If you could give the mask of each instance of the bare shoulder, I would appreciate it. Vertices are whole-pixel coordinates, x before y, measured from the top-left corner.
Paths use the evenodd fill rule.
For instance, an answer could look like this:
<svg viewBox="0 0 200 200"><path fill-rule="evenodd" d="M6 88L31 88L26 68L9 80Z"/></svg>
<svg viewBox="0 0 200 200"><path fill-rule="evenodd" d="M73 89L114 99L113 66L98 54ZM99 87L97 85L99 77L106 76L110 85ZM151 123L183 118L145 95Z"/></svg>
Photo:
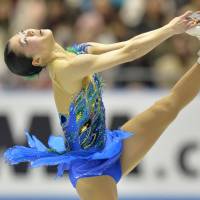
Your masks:
<svg viewBox="0 0 200 200"><path fill-rule="evenodd" d="M54 85L54 89L58 90L68 95L75 93L80 90L82 82L82 80L80 79L75 79L73 75L75 72L74 70L70 69L70 65L69 62L65 62L65 61L60 60L55 62L48 68L50 79L51 77L52 85L53 87ZM61 76L63 68L64 68L64 70L65 76Z"/></svg>
<svg viewBox="0 0 200 200"><path fill-rule="evenodd" d="M48 67L51 78L55 78L56 74L58 74L60 70L64 70L62 69L68 70L70 65L69 62L69 61L62 59L57 59L53 61Z"/></svg>

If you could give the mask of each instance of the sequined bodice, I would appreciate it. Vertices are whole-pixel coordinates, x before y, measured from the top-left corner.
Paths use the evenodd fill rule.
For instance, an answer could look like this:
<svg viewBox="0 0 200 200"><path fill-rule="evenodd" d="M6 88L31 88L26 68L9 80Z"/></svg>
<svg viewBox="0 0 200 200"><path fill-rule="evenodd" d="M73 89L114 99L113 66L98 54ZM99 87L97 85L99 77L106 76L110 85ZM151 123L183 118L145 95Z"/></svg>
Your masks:
<svg viewBox="0 0 200 200"><path fill-rule="evenodd" d="M96 73L92 75L92 76L88 84L83 86L81 90L76 97L72 98L69 108L68 114L59 113L60 122L65 135L66 140L65 142L67 151L88 150L94 151L102 149L104 147L106 138L105 133L105 109L102 100L102 90L103 82L102 77ZM80 45L75 45L67 49L77 54L87 53L84 48L86 48L85 43Z"/></svg>
<svg viewBox="0 0 200 200"><path fill-rule="evenodd" d="M123 146L122 140L132 136L134 134L120 129L112 131L105 127L105 111L102 99L102 94L103 82L101 76L95 73L91 77L87 84L81 84L83 85L79 93L75 97L71 97L68 112L65 114L59 113L60 121L65 137L51 135L48 140L48 147L45 145L35 136L26 131L27 140L29 147L17 145L6 150L4 157L9 164L16 164L24 162L30 162L31 167L35 167L51 165L57 166L57 176L63 176L64 171L68 171L70 180L75 188L76 186L76 182L79 178L86 177L106 175L107 174L118 180L121 176L120 165L120 158ZM86 49L87 44L73 45L69 50L77 54L87 53ZM53 79L52 79L62 91L64 89ZM111 168L115 170L110 171Z"/></svg>

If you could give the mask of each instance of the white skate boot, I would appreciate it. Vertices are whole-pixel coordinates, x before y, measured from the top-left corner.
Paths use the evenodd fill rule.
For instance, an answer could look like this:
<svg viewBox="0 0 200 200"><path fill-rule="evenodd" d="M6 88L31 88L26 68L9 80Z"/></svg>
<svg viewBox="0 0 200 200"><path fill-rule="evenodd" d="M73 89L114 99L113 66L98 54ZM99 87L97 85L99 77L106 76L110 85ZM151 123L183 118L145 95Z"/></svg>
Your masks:
<svg viewBox="0 0 200 200"><path fill-rule="evenodd" d="M186 31L186 33L192 36L194 36L198 38L200 41L200 13L195 12L189 16L190 19L196 21L197 25L194 27Z"/></svg>

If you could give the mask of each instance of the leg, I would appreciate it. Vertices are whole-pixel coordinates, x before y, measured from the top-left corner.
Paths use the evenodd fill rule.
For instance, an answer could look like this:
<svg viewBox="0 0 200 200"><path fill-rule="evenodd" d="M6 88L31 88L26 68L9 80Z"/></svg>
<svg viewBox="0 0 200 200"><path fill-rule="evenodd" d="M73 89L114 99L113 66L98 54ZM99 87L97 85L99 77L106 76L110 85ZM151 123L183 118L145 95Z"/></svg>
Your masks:
<svg viewBox="0 0 200 200"><path fill-rule="evenodd" d="M147 152L160 136L167 127L176 117L181 109L189 103L198 93L200 89L200 64L195 64L177 83L172 89L169 95L163 98L156 102L148 109L142 113L130 120L121 127L123 131L124 130L135 133L135 136L124 140L124 146L121 157L122 174L123 176L129 173L139 162Z"/></svg>
<svg viewBox="0 0 200 200"><path fill-rule="evenodd" d="M113 178L109 176L105 175L106 176L99 176L86 178L82 178L77 181L77 185L76 188L81 200L117 200L117 189L116 184Z"/></svg>

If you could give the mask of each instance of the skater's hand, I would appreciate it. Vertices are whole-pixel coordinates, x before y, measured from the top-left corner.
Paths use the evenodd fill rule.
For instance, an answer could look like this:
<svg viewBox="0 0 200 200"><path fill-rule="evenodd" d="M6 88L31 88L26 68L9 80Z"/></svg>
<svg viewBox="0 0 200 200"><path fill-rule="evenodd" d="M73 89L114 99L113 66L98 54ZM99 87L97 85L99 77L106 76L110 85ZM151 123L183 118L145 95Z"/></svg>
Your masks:
<svg viewBox="0 0 200 200"><path fill-rule="evenodd" d="M189 17L194 21L195 24L196 22L196 26L192 28L190 28L190 29L186 31L186 33L192 36L194 36L198 38L200 41L200 11L198 12L192 13L194 14Z"/></svg>
<svg viewBox="0 0 200 200"><path fill-rule="evenodd" d="M183 14L183 15L176 17L167 24L167 26L169 26L172 30L174 34L179 34L183 33L188 30L196 26L197 24L198 23L194 20L193 20L189 17L192 13L192 11L188 11Z"/></svg>

